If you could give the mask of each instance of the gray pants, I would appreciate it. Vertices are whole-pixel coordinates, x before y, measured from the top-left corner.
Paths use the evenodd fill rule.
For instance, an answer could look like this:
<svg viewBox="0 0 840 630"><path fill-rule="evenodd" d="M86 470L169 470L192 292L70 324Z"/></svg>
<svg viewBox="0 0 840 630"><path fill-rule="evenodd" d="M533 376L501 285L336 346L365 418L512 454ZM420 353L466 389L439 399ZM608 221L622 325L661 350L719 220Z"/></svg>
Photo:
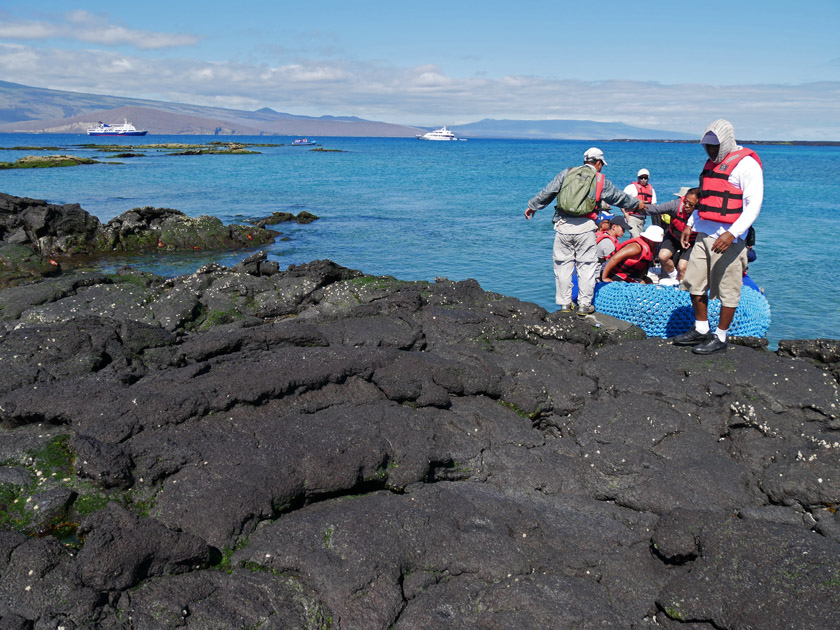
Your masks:
<svg viewBox="0 0 840 630"><path fill-rule="evenodd" d="M578 306L586 306L592 304L598 268L598 262L596 248L596 238L594 230L578 234L569 234L555 233L555 238L553 250L555 282L556 286L556 304L561 305L569 305L572 301L572 272L577 266L578 280Z"/></svg>
<svg viewBox="0 0 840 630"><path fill-rule="evenodd" d="M630 233L632 238L639 237L644 230L646 216L643 215L641 216L630 214L628 216L628 224L630 228Z"/></svg>

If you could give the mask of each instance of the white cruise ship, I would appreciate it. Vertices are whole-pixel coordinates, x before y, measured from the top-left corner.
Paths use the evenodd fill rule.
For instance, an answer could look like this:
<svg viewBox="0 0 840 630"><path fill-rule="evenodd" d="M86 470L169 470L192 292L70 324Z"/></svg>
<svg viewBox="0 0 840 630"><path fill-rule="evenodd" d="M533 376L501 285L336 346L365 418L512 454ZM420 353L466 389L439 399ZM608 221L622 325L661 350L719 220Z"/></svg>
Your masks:
<svg viewBox="0 0 840 630"><path fill-rule="evenodd" d="M87 134L93 136L144 136L149 132L146 130L138 130L130 123L125 119L123 124L110 125L105 123L99 122L97 127L87 129Z"/></svg>

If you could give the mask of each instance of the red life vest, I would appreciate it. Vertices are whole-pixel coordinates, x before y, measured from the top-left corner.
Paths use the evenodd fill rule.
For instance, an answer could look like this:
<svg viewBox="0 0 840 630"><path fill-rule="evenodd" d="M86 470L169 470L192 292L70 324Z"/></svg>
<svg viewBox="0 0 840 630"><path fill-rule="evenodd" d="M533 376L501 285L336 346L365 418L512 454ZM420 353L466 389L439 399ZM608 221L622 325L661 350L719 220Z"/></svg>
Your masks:
<svg viewBox="0 0 840 630"><path fill-rule="evenodd" d="M672 237L679 243L681 239L681 235L686 226L688 220L692 213L686 210L684 204L684 197L680 197L680 204L676 214L671 216L670 222L668 226L668 229ZM696 232L691 231L690 242L692 245L696 239Z"/></svg>
<svg viewBox="0 0 840 630"><path fill-rule="evenodd" d="M732 172L740 161L747 156L753 157L763 169L761 161L755 152L747 148L742 148L729 154L717 165L708 159L700 176L700 189L699 202L697 208L701 219L710 220L730 224L734 223L738 218L743 210L743 191L728 181Z"/></svg>
<svg viewBox="0 0 840 630"><path fill-rule="evenodd" d="M632 184L636 189L637 194L636 197L644 201L647 206L652 203L653 187L649 184L643 186L637 180ZM636 210L627 210L631 215L638 216L643 216L643 214Z"/></svg>
<svg viewBox="0 0 840 630"><path fill-rule="evenodd" d="M635 187L637 192L637 197L643 200L647 204L652 203L653 195L653 187L649 184L645 185L641 185L638 181L632 182Z"/></svg>
<svg viewBox="0 0 840 630"><path fill-rule="evenodd" d="M605 179L604 175L600 173L596 173L596 182L595 201L595 205L596 211L593 211L589 216L590 219L596 219L599 213L601 205L601 198L604 186Z"/></svg>
<svg viewBox="0 0 840 630"><path fill-rule="evenodd" d="M613 243L614 247L613 251L604 258L599 257L599 262L603 262L612 255L619 246L620 245L617 237L616 237L611 233L607 230L596 233L596 244L600 243L603 239L609 239Z"/></svg>
<svg viewBox="0 0 840 630"><path fill-rule="evenodd" d="M636 257L631 257L624 260L612 273L612 277L617 277L627 282L638 282L642 281L654 259L653 252L649 244L643 237L639 236L622 243L611 256L615 255L622 249L632 243L638 243L641 248L640 254Z"/></svg>
<svg viewBox="0 0 840 630"><path fill-rule="evenodd" d="M595 206L596 210L586 216L593 220L598 217L601 204L601 198L605 181L605 177L603 174L596 172Z"/></svg>
<svg viewBox="0 0 840 630"><path fill-rule="evenodd" d="M613 243L616 249L619 247L619 243L618 238L613 235L609 230L605 231L601 231L596 234L596 244L601 242L605 238L609 238Z"/></svg>

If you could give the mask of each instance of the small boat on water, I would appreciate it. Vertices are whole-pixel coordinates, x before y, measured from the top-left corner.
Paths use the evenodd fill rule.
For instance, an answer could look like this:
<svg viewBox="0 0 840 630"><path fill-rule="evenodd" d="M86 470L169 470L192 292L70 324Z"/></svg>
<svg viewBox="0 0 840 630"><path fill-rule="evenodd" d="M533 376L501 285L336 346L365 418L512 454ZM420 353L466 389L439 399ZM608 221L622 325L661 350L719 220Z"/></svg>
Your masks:
<svg viewBox="0 0 840 630"><path fill-rule="evenodd" d="M421 140L444 141L455 141L460 140L453 133L444 126L441 128L422 135L416 135L417 139Z"/></svg>
<svg viewBox="0 0 840 630"><path fill-rule="evenodd" d="M93 136L145 136L149 130L137 130L134 125L125 120L123 124L110 125L100 121L97 127L87 129L87 134Z"/></svg>
<svg viewBox="0 0 840 630"><path fill-rule="evenodd" d="M313 146L318 144L317 141L311 141L306 138L300 138L302 139L297 139L292 142L292 146Z"/></svg>

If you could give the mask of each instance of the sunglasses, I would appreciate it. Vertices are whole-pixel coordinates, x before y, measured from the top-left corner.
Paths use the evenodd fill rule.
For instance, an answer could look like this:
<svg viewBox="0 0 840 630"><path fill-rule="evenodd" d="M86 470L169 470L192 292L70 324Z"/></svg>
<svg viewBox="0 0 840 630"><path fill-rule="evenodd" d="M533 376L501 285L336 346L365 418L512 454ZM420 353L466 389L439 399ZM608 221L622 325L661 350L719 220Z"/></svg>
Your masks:
<svg viewBox="0 0 840 630"><path fill-rule="evenodd" d="M640 180L645 179L645 180L649 179L649 176L640 176L639 178Z"/></svg>

